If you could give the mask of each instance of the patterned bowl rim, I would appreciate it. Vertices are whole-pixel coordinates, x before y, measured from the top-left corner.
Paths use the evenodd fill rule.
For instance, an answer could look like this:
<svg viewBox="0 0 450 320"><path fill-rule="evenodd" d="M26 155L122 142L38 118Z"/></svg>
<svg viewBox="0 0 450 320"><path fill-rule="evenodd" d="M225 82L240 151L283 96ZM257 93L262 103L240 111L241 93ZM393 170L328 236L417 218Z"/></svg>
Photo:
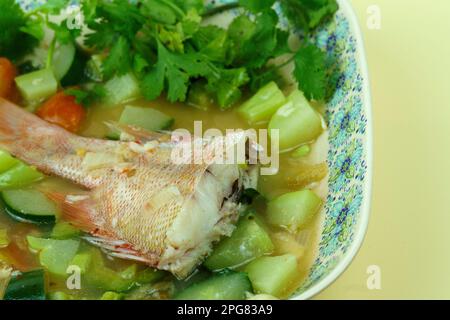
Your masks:
<svg viewBox="0 0 450 320"><path fill-rule="evenodd" d="M357 254L362 245L367 232L370 214L372 190L373 168L373 133L372 102L370 86L369 75L363 38L360 26L353 8L348 0L338 0L340 8L339 11L345 16L349 23L351 31L356 39L358 60L363 81L364 111L367 117L367 126L364 146L367 157L367 173L363 188L363 200L359 212L359 220L355 230L355 236L351 245L331 272L325 276L316 283L312 284L310 288L299 294L291 297L291 300L304 300L309 299L318 294L338 279L349 266Z"/></svg>

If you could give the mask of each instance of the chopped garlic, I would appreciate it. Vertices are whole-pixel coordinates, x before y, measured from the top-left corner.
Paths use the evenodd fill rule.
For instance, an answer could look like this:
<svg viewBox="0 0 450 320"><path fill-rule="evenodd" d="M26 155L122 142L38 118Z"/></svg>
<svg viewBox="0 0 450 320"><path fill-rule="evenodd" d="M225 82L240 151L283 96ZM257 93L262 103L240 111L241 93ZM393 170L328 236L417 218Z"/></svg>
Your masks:
<svg viewBox="0 0 450 320"><path fill-rule="evenodd" d="M154 140L152 141L147 142L143 145L141 145L139 144L134 142L130 143L130 149L135 152L138 153L145 153L150 152L154 150L158 147L159 143L158 141Z"/></svg>
<svg viewBox="0 0 450 320"><path fill-rule="evenodd" d="M85 156L82 163L83 168L90 171L93 170L109 167L122 163L123 163L123 159L120 155L112 153L104 153L100 152L96 153L92 152L88 152Z"/></svg>

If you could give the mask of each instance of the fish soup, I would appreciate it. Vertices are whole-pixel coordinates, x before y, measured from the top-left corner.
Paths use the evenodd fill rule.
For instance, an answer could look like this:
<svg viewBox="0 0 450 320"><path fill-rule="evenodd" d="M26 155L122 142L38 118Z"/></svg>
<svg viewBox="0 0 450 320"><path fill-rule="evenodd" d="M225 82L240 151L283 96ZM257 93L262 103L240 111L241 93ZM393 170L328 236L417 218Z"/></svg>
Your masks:
<svg viewBox="0 0 450 320"><path fill-rule="evenodd" d="M0 104L0 133L4 138L0 143L0 299L50 299L59 300L92 299L119 300L200 299L249 299L263 297L287 298L301 286L316 255L322 219L321 211L327 194L327 132L323 115L325 96L309 87L298 87L295 81L283 86L282 76L265 81L252 75L258 70L241 56L228 63L207 54L202 39L209 39L222 32L226 39L232 39L232 31L197 25L191 36L181 41L183 50L160 34L156 44L144 39L145 29L140 18L136 18L135 42L160 55L158 59L143 56L137 48L132 49L134 65L125 70L116 70L113 50L84 44L73 38L73 44L59 43L57 37L48 44L44 42L20 57L0 52ZM261 168L270 166L251 163L247 153L245 163L207 165L192 163L179 165L171 162L170 151L177 146L171 133L183 128L194 134L196 123L201 123L202 132L216 128L225 135L229 129L266 130L268 143L277 141L264 151L276 155L280 166L271 174L262 174ZM154 72L166 58L179 67L175 79L165 74L161 85ZM222 70L221 80L205 72L195 73L190 63ZM143 18L149 13L127 2L117 1L114 5L128 6ZM321 55L312 45L297 52ZM45 66L38 53L43 51L49 56L50 65ZM184 79L186 90L174 88L176 79ZM164 28L171 22L158 22L158 28ZM109 16L105 16L107 23L119 23ZM214 143L213 139L205 141L203 149ZM242 23L243 15L235 22L234 29ZM305 79L322 76L302 74ZM308 72L297 65L297 73ZM195 62L187 60L197 53ZM265 66L272 55L262 62Z"/></svg>

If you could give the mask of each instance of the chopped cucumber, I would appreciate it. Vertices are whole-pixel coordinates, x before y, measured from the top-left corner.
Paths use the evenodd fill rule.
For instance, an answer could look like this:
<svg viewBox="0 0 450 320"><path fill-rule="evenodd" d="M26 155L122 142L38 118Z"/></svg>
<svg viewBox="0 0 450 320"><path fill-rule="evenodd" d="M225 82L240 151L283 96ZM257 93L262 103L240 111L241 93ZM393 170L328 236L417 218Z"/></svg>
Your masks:
<svg viewBox="0 0 450 320"><path fill-rule="evenodd" d="M121 124L137 126L150 131L156 131L168 129L172 126L175 119L157 110L150 108L144 108L127 105L124 110L119 121Z"/></svg>
<svg viewBox="0 0 450 320"><path fill-rule="evenodd" d="M0 150L0 174L6 171L19 163L19 161L11 156L10 154L4 151Z"/></svg>
<svg viewBox="0 0 450 320"><path fill-rule="evenodd" d="M107 81L104 87L106 91L105 103L111 106L115 106L118 104L135 99L139 98L141 95L139 84L136 78L133 74L129 73L122 76L116 76L111 79Z"/></svg>
<svg viewBox="0 0 450 320"><path fill-rule="evenodd" d="M44 267L51 273L61 276L67 276L67 270L78 250L80 242L76 240L60 240L37 238L32 236L28 236L27 239L29 245L32 250L39 251L39 256L40 264Z"/></svg>
<svg viewBox="0 0 450 320"><path fill-rule="evenodd" d="M161 279L167 275L167 273L163 271L154 269L152 268L146 268L145 270L138 272L136 278L136 282L140 284L140 285L145 284L147 284L155 282Z"/></svg>
<svg viewBox="0 0 450 320"><path fill-rule="evenodd" d="M55 218L58 212L57 206L43 194L38 191L30 189L20 189L16 190L6 190L0 193L5 205L5 211L14 219L18 221L36 224L52 224L55 222Z"/></svg>
<svg viewBox="0 0 450 320"><path fill-rule="evenodd" d="M52 228L51 238L60 240L64 240L76 237L80 235L81 231L77 228L75 227L71 224L67 222L59 222Z"/></svg>
<svg viewBox="0 0 450 320"><path fill-rule="evenodd" d="M58 84L57 80L51 69L44 69L37 71L33 72L20 76L15 79L17 86L21 94L28 102L32 102L41 101L46 99L53 95L57 92Z"/></svg>
<svg viewBox="0 0 450 320"><path fill-rule="evenodd" d="M94 286L107 291L123 292L130 290L134 286L137 272L136 264L121 271L116 271L106 267L101 252L95 249L92 249L87 253L91 255L91 261L88 265L85 275L87 281Z"/></svg>
<svg viewBox="0 0 450 320"><path fill-rule="evenodd" d="M305 190L301 191L295 192L285 194L269 202L267 208L267 220L270 224L284 227L293 232L295 232L307 224L318 211L322 204L322 199L313 192L309 190Z"/></svg>
<svg viewBox="0 0 450 320"><path fill-rule="evenodd" d="M123 300L124 296L125 295L116 292L110 291L106 292L105 292L100 299L101 300Z"/></svg>
<svg viewBox="0 0 450 320"><path fill-rule="evenodd" d="M227 268L235 268L251 261L261 256L272 253L274 249L272 242L268 234L255 220L252 214L243 218L240 222L230 238L227 238L220 242L211 255L205 262L205 266L211 270L221 270Z"/></svg>
<svg viewBox="0 0 450 320"><path fill-rule="evenodd" d="M303 145L295 150L291 153L291 157L296 159L304 157L311 153L311 147L308 145Z"/></svg>
<svg viewBox="0 0 450 320"><path fill-rule="evenodd" d="M286 103L276 111L269 123L269 135L272 130L279 130L279 142L281 151L291 149L300 145L308 143L315 140L323 131L321 118L316 111L312 108L302 92L298 91L294 91L288 98Z"/></svg>
<svg viewBox="0 0 450 320"><path fill-rule="evenodd" d="M238 113L250 124L254 124L262 122L268 122L275 113L286 101L286 99L282 91L280 90L275 82L271 82L265 86L258 91L253 97L238 108Z"/></svg>
<svg viewBox="0 0 450 320"><path fill-rule="evenodd" d="M68 300L73 300L75 299L73 296L61 291L57 291L59 292L53 292L48 294L48 299L51 300L61 301Z"/></svg>
<svg viewBox="0 0 450 320"><path fill-rule="evenodd" d="M54 51L53 55L53 59L51 63L51 68L55 76L58 81L62 79L67 74L73 63L76 53L76 47L74 43L70 43L62 44L57 41ZM31 65L39 70L45 68L47 63L48 53L48 46L51 44L43 42L42 45L35 49L32 54L28 56L27 60L31 63Z"/></svg>
<svg viewBox="0 0 450 320"><path fill-rule="evenodd" d="M63 79L70 69L74 61L76 53L76 48L73 43L69 42L69 43L60 45L56 47L53 56L52 69L56 79L59 80Z"/></svg>
<svg viewBox="0 0 450 320"><path fill-rule="evenodd" d="M252 287L248 277L245 273L228 272L219 274L201 282L192 285L175 296L175 299L180 300L241 300L245 299L248 292L252 292Z"/></svg>
<svg viewBox="0 0 450 320"><path fill-rule="evenodd" d="M80 269L82 274L86 274L86 273L89 269L92 261L92 257L90 253L84 252L83 253L79 253L75 255L70 264L78 266Z"/></svg>
<svg viewBox="0 0 450 320"><path fill-rule="evenodd" d="M4 300L45 300L45 274L43 270L36 270L17 275L12 278L9 284L5 293Z"/></svg>
<svg viewBox="0 0 450 320"><path fill-rule="evenodd" d="M19 188L32 183L40 180L44 178L43 174L38 171L33 167L24 164L20 162L16 165L10 169L0 175L0 190L15 188Z"/></svg>
<svg viewBox="0 0 450 320"><path fill-rule="evenodd" d="M305 245L301 244L292 233L288 232L278 232L273 234L272 235L272 240L276 248L275 254L277 255L292 254L296 256L299 261L304 255L306 251Z"/></svg>
<svg viewBox="0 0 450 320"><path fill-rule="evenodd" d="M289 288L290 290L292 284L298 275L297 259L294 255L288 254L283 256L271 257L262 257L249 264L245 269L256 293L263 293L278 297L281 297Z"/></svg>

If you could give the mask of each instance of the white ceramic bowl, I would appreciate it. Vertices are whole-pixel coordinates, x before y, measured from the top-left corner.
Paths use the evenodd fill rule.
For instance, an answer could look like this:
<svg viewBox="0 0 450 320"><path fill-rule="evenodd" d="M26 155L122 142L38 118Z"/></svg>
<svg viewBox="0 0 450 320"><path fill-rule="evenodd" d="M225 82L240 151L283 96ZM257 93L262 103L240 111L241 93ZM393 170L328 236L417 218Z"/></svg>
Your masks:
<svg viewBox="0 0 450 320"><path fill-rule="evenodd" d="M336 92L327 106L327 120L329 127L329 143L328 162L331 174L328 183L328 193L318 254L306 281L291 298L296 299L309 299L327 287L341 275L350 264L361 246L367 230L370 212L372 177L372 153L373 149L371 97L368 71L362 35L355 13L347 0L338 0L340 8L334 19L315 34L313 38L316 43L327 51L330 56L337 59L339 67L337 75Z"/></svg>

